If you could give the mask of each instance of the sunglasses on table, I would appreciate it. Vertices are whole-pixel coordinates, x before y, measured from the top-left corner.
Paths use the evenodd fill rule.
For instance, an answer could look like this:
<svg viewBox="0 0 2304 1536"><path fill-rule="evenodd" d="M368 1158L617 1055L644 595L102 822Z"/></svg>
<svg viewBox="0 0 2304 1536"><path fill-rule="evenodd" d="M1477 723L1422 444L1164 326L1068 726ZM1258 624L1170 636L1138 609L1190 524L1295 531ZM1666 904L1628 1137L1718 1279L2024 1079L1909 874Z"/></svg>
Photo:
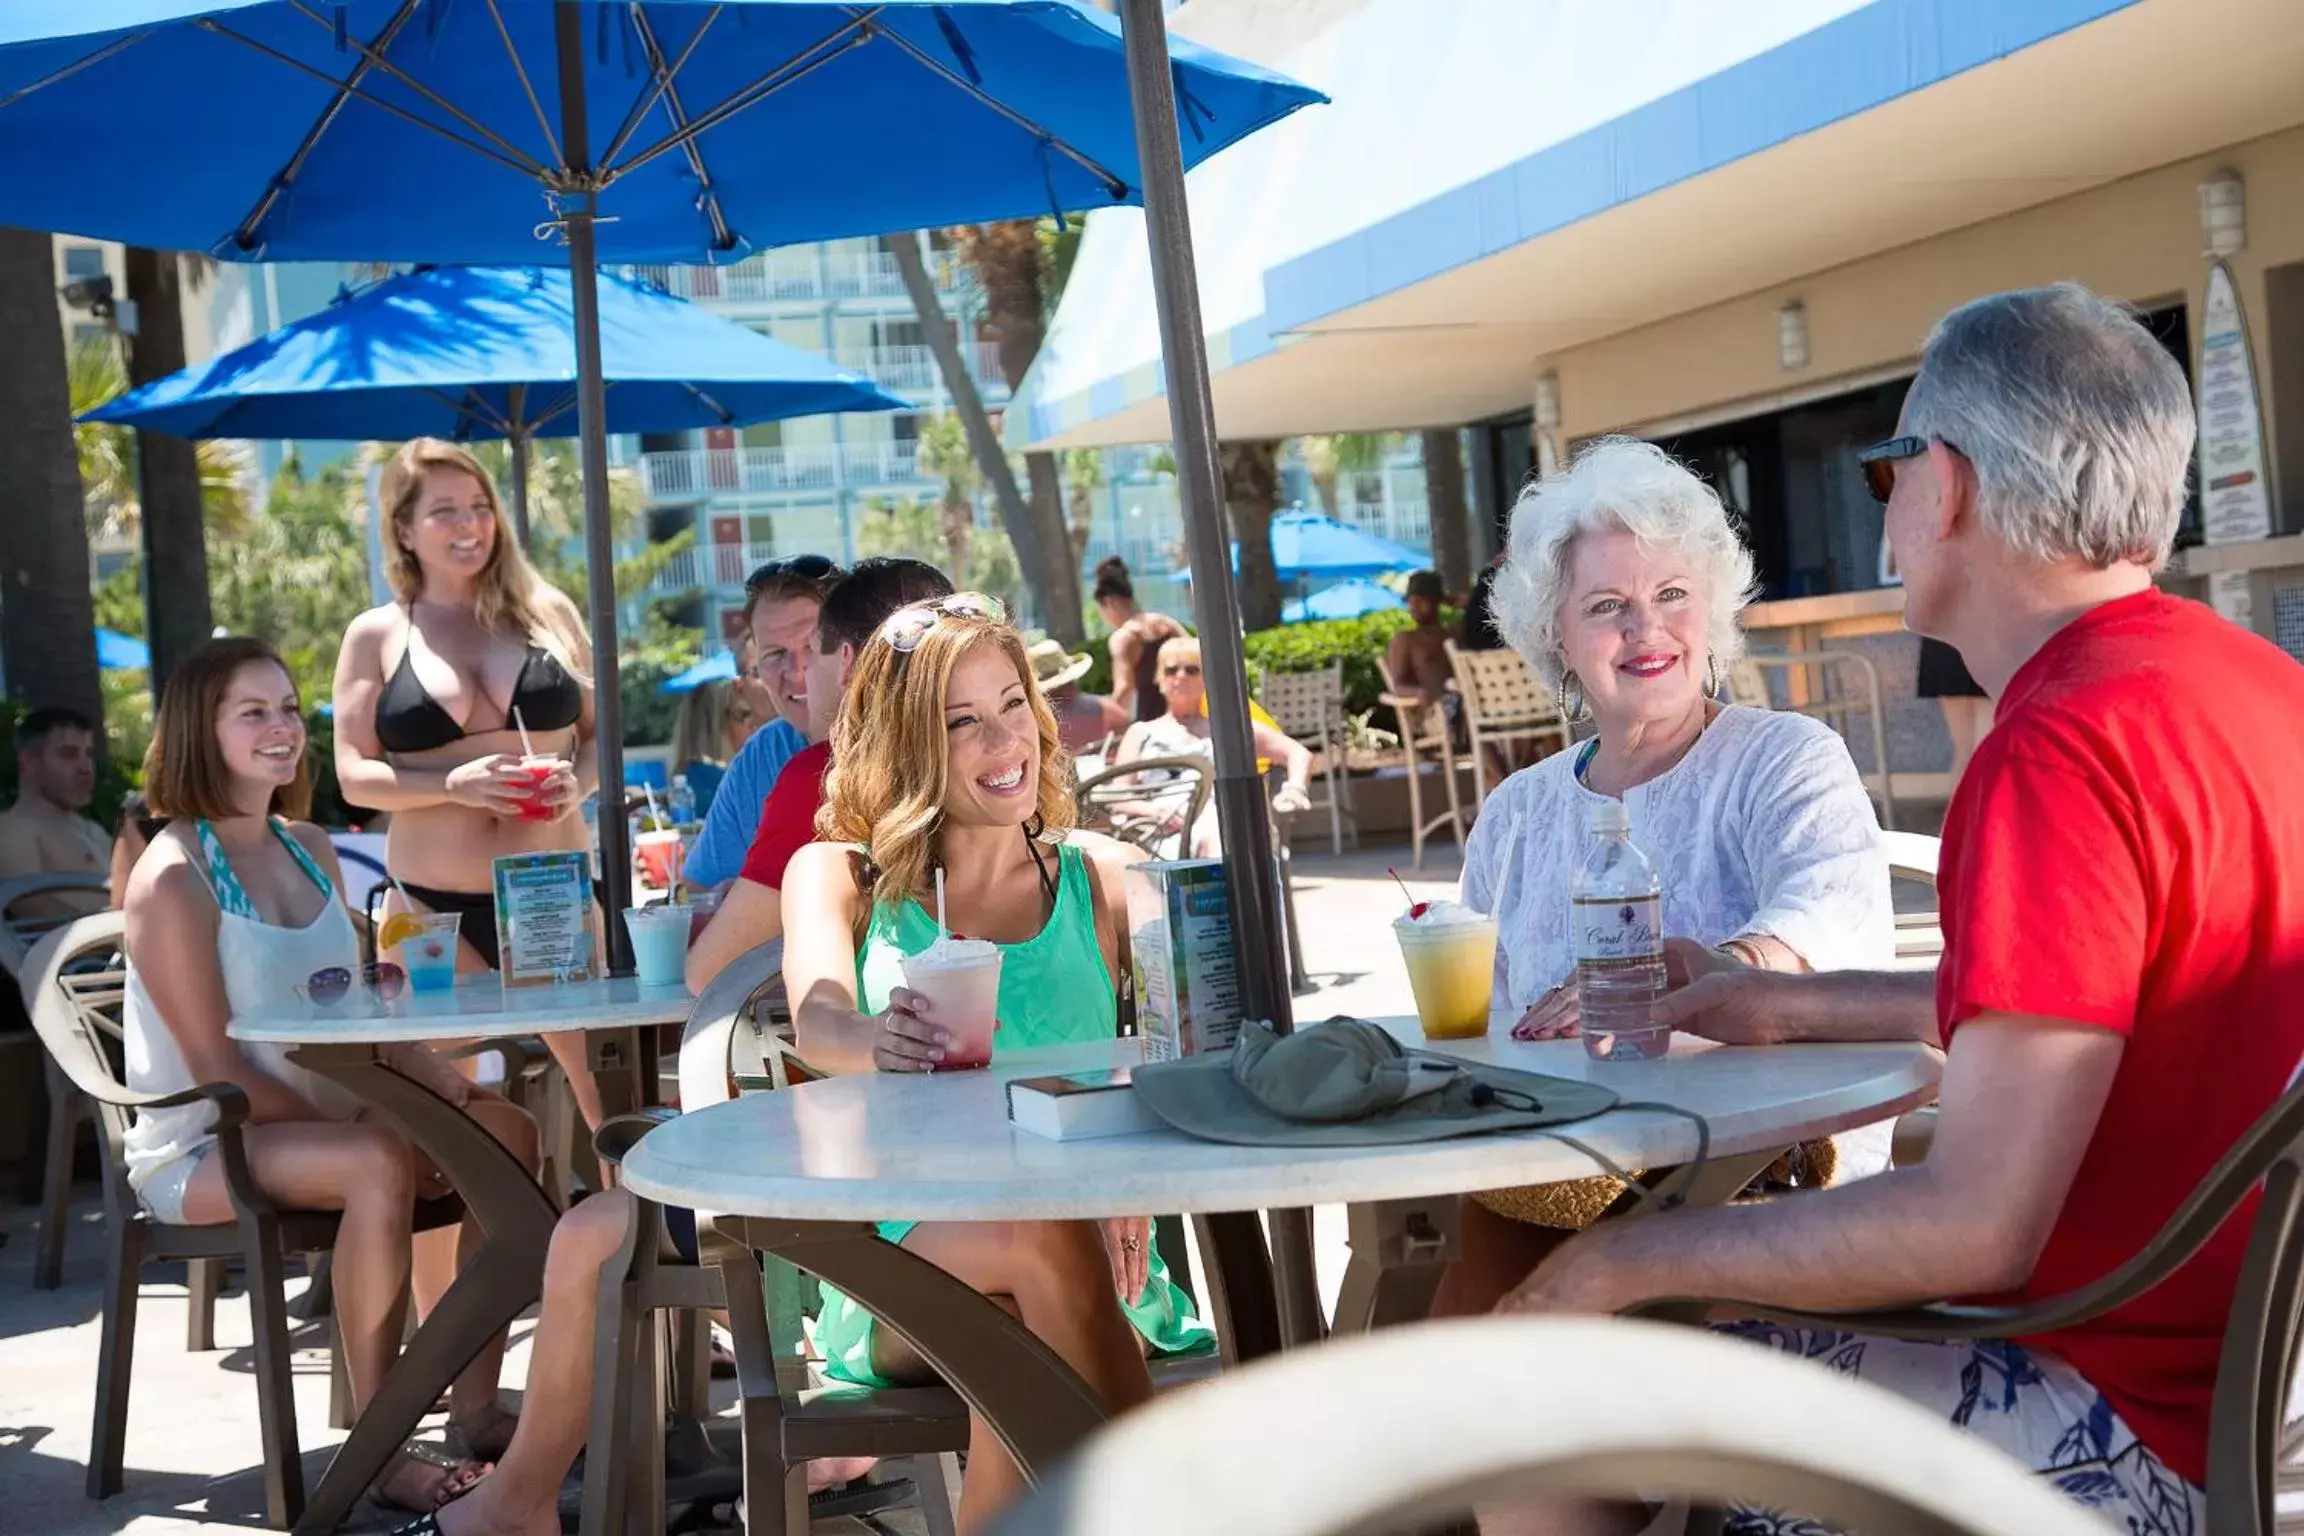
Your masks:
<svg viewBox="0 0 2304 1536"><path fill-rule="evenodd" d="M293 989L299 997L318 1006L327 1007L341 1002L350 994L355 982L379 1000L389 1002L400 996L406 984L406 973L397 963L375 962L356 967L327 967L315 972Z"/></svg>
<svg viewBox="0 0 2304 1536"><path fill-rule="evenodd" d="M1962 452L1957 446L1943 439L1909 435L1890 438L1858 451L1857 461L1869 493L1879 504L1886 505L1891 498L1895 482L1895 467L1898 463L1924 455L1932 442L1939 443L1955 454Z"/></svg>
<svg viewBox="0 0 2304 1536"><path fill-rule="evenodd" d="M929 631L944 617L951 616L1004 624L1007 618L1005 608L998 599L977 592L961 592L939 599L909 605L893 614L882 626L881 634L898 653L908 655L916 649Z"/></svg>

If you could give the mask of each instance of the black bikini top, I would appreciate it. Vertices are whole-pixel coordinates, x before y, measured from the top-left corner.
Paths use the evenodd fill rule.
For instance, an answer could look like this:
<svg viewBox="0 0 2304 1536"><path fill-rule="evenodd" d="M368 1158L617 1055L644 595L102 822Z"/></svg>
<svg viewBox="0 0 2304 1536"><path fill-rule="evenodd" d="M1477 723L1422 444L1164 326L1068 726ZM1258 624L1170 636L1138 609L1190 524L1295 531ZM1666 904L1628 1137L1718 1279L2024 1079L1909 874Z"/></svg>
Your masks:
<svg viewBox="0 0 2304 1536"><path fill-rule="evenodd" d="M387 752L403 754L432 750L455 743L469 734L425 688L406 650L384 689L376 720L378 741ZM511 709L516 708L530 732L558 730L575 725L581 717L583 698L581 686L552 654L540 646L529 646L501 729L512 727Z"/></svg>

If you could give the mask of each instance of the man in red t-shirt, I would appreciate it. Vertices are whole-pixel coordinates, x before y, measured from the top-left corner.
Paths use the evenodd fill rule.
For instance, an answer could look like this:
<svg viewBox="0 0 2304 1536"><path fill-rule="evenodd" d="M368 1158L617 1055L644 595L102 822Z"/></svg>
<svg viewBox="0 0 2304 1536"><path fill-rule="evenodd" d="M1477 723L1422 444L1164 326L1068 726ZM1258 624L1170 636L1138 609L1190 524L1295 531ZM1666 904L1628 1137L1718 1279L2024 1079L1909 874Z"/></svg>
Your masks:
<svg viewBox="0 0 2304 1536"><path fill-rule="evenodd" d="M815 837L815 821L831 759L830 739L858 653L888 616L910 603L951 595L951 582L933 566L907 557L875 557L861 561L826 591L802 670L802 689L792 700L806 708L808 745L785 765L768 796L739 878L733 882L719 909L687 953L686 978L691 991L698 993L737 956L782 934L780 890L790 857Z"/></svg>
<svg viewBox="0 0 2304 1536"><path fill-rule="evenodd" d="M2304 782L2293 763L2304 728L2304 667L2202 605L2155 590L2183 505L2195 426L2187 385L2173 359L2125 311L2072 284L1983 298L1950 313L1930 338L1896 438L1861 455L1906 584L1907 627L1954 645L1999 708L1947 818L1938 877L1945 951L1936 976L1755 973L1676 940L1673 958L1696 979L1663 1004L1677 1027L1734 1044L1920 1037L1947 1045L1937 1130L1925 1163L1800 1199L1603 1225L1561 1246L1504 1305L1504 1310L1614 1312L1662 1296L1732 1297L1796 1310L1846 1312L1955 1298L2042 1299L2096 1280L2136 1255L2250 1124L2286 1090L2304 1049L2304 887L2287 866L2304 851ZM1755 1324L1732 1328L1885 1386L2000 1446L2123 1530L2170 1536L2200 1527L2212 1387L2253 1206L2160 1287L2090 1323L2025 1341L1926 1345ZM1488 1534L1632 1529L1619 1509L1484 1512ZM1779 1529L1749 1511L1731 1518L1731 1531Z"/></svg>

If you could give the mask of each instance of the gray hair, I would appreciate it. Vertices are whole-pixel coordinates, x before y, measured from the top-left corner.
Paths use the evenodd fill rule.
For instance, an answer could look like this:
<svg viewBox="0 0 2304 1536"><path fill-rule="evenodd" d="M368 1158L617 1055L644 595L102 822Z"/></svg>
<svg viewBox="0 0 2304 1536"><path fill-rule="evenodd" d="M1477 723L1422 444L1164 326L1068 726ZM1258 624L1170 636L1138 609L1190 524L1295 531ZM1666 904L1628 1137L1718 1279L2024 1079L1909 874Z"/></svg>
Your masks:
<svg viewBox="0 0 2304 1536"><path fill-rule="evenodd" d="M1570 464L1522 490L1511 513L1507 561L1498 573L1493 590L1497 630L1551 690L1562 686L1561 612L1576 538L1586 532L1625 530L1647 545L1689 555L1708 602L1711 656L1723 670L1743 653L1743 635L1738 615L1754 595L1754 563L1715 493L1700 478L1653 444L1626 437L1604 437L1585 447Z"/></svg>
<svg viewBox="0 0 2304 1536"><path fill-rule="evenodd" d="M1932 330L1904 408L1904 432L1946 442L1973 466L1977 480L1977 511L1983 527L2014 550L2044 563L2076 558L2100 569L2125 561L2157 567L2168 558L2185 501L2197 425L2190 392L2177 362L2128 310L2073 282L1988 296L1952 310Z"/></svg>

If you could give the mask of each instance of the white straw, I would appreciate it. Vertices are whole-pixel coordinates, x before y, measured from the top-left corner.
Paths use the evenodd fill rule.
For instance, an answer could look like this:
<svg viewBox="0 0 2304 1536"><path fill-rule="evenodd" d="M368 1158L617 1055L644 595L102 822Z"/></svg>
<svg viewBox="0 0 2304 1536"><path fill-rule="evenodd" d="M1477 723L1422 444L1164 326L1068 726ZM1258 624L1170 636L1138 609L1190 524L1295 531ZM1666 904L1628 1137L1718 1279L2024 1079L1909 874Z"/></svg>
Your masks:
<svg viewBox="0 0 2304 1536"><path fill-rule="evenodd" d="M519 707L515 704L511 710L511 719L523 742L524 754L531 758L535 756L532 739L524 723Z"/></svg>
<svg viewBox="0 0 2304 1536"><path fill-rule="evenodd" d="M938 867L935 873L937 904L937 921L939 942L948 937L945 918L945 879L943 867Z"/></svg>
<svg viewBox="0 0 2304 1536"><path fill-rule="evenodd" d="M650 819L660 828L670 825L663 815L658 805L651 786L644 783L643 788L649 810Z"/></svg>

